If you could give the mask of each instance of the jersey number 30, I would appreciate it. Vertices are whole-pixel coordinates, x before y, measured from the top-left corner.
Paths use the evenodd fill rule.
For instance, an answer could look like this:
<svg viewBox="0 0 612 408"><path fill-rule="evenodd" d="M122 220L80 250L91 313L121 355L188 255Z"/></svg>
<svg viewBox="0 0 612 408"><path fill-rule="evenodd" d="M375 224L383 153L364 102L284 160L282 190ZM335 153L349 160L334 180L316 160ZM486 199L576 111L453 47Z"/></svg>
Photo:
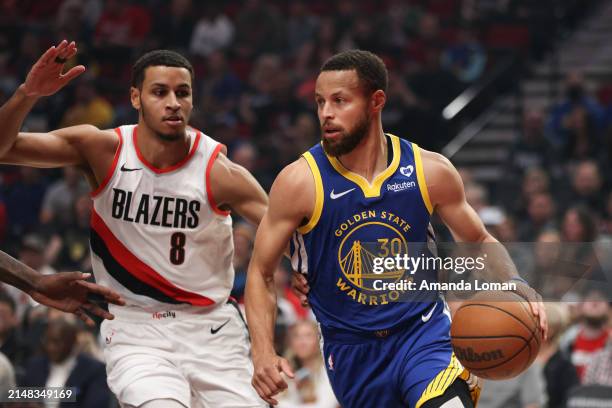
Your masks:
<svg viewBox="0 0 612 408"><path fill-rule="evenodd" d="M171 245L169 258L172 264L179 265L183 263L185 259L185 249L186 237L184 233L180 232L175 232L171 237L170 244Z"/></svg>

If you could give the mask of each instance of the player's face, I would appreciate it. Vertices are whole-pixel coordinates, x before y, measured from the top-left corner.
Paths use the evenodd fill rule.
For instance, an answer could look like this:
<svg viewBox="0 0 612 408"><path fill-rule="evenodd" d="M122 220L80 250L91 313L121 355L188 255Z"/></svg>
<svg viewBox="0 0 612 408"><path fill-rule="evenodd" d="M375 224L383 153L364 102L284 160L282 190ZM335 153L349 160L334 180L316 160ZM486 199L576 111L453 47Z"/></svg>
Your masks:
<svg viewBox="0 0 612 408"><path fill-rule="evenodd" d="M321 127L323 147L330 156L339 156L351 152L363 139L367 134L372 120L368 107L370 100L365 94L355 70L345 71L323 71L317 79L315 93L318 115Z"/></svg>
<svg viewBox="0 0 612 408"><path fill-rule="evenodd" d="M180 140L184 137L186 128L193 108L192 89L192 83L189 71L185 68L161 66L146 67L142 90L132 90L137 93L137 101L132 96L132 103L139 110L146 125L163 140L169 141Z"/></svg>

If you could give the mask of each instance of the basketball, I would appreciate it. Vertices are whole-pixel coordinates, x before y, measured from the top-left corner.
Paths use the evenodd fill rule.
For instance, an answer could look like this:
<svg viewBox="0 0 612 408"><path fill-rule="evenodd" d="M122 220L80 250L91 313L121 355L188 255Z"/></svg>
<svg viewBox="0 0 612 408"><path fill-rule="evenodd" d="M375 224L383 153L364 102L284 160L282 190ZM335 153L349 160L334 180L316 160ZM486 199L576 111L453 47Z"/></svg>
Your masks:
<svg viewBox="0 0 612 408"><path fill-rule="evenodd" d="M511 378L516 376L528 368L537 356L542 340L538 320L533 316L529 304L520 296L511 292L480 292L469 300L463 303L454 315L451 327L451 340L454 351L460 362L474 374L484 379L499 380Z"/></svg>

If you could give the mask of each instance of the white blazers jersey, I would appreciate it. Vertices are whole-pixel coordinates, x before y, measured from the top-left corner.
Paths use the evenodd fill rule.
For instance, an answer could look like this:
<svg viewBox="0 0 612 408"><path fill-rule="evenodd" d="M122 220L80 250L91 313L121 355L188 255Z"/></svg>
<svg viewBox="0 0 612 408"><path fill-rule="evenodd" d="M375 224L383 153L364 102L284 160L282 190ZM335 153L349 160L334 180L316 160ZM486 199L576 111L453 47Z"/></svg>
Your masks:
<svg viewBox="0 0 612 408"><path fill-rule="evenodd" d="M97 282L113 289L121 294L129 306L137 306L149 311L183 308L179 305L207 306L226 302L234 281L233 258L232 221L228 213L218 209L210 192L210 169L222 146L197 130L187 129L193 143L187 157L172 167L161 169L156 168L143 157L137 146L137 125L128 125L116 129L120 142L111 169L100 187L92 193L94 205L91 222L91 243L93 271ZM118 312L117 307L110 304L111 311Z"/></svg>

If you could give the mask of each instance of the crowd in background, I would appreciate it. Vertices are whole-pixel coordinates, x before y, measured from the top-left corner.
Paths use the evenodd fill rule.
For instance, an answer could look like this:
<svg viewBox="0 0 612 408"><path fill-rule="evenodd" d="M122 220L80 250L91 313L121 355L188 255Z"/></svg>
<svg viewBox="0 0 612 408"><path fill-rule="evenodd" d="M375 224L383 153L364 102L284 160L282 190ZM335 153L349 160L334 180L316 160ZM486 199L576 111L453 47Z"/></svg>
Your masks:
<svg viewBox="0 0 612 408"><path fill-rule="evenodd" d="M358 47L378 53L389 67L390 83L383 119L385 130L438 151L452 136L440 113L460 92L486 75L496 57L493 47L483 35L489 22L522 19L537 27L525 58L537 58L546 46L545 28L550 24L549 2L482 0L293 1L79 0L18 1L0 0L0 104L7 100L44 49L64 38L76 41L80 52L68 65L84 64L88 71L62 92L40 101L26 120L24 130L35 132L84 123L107 128L138 121L128 97L131 63L146 50L169 47L188 56L196 71L192 125L228 146L229 157L252 172L267 191L279 170L320 139L313 95L315 79L322 62L339 50ZM566 93L550 111L527 110L504 168L507 176L496 188L476 182L467 170L460 169L468 200L495 236L505 242L567 243L606 242L612 235L612 168L612 82L591 90L577 71L566 78ZM70 270L90 271L89 242L90 197L88 187L76 168L45 170L24 167L0 166L0 247L44 274ZM98 332L80 326L73 318L31 303L25 294L5 286L0 292L0 352L0 385L12 378L20 385L45 385L69 382L82 390L80 403L87 407L107 407L113 400L106 385ZM594 290L573 295L562 304L550 306L552 333L533 369L512 383L483 395L481 407L558 406L573 384L612 383L609 294ZM282 264L276 275L279 304L276 348L292 362L298 375L281 403L288 407L335 407L336 403L326 378L318 347L318 332L310 311L303 308L289 287L290 268ZM235 267L236 275L233 297L242 299L255 229L240 220L234 220ZM544 253L523 273L535 275L554 267ZM562 286L549 293L554 297L569 293ZM442 239L449 234L437 228ZM52 374L41 369L50 365Z"/></svg>

